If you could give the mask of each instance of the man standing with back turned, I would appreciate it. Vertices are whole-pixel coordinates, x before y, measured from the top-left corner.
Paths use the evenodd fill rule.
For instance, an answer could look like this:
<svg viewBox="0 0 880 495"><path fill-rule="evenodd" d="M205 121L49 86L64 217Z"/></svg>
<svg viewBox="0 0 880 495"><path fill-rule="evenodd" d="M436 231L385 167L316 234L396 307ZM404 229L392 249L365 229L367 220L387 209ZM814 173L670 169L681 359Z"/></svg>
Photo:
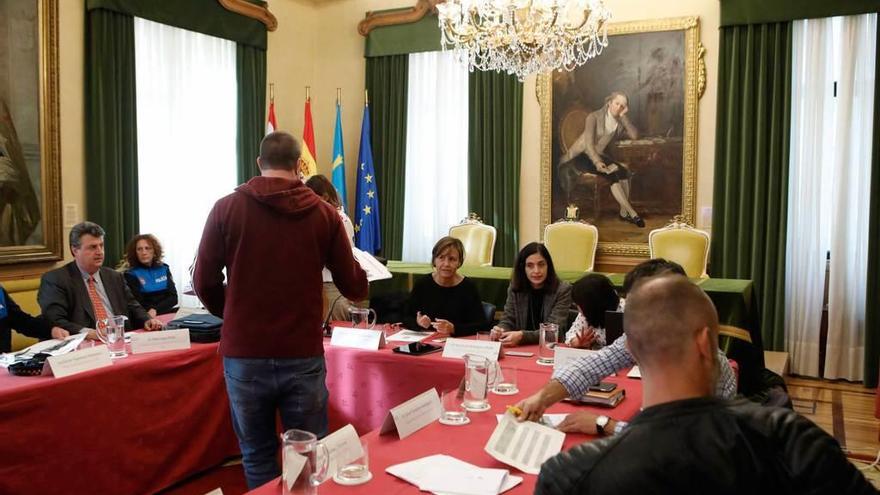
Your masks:
<svg viewBox="0 0 880 495"><path fill-rule="evenodd" d="M356 302L367 297L367 277L353 258L351 248L338 213L297 178L301 147L294 137L285 132L273 132L263 139L257 161L261 174L218 201L207 219L198 253L193 283L197 294L211 313L224 318L220 347L234 428L239 440L248 487L254 489L281 474L276 458L278 443L275 427L275 414L279 411L285 429L298 428L322 436L327 434L327 396L321 327L322 315L322 267L328 267L341 294ZM225 266L229 285L224 289L222 270Z"/></svg>

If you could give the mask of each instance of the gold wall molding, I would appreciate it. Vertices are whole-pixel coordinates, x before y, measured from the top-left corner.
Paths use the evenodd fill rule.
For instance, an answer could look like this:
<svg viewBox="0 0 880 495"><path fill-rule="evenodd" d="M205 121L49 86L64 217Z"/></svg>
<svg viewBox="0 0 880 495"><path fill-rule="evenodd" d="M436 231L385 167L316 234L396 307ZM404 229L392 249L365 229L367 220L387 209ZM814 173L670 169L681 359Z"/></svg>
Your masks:
<svg viewBox="0 0 880 495"><path fill-rule="evenodd" d="M275 31L278 26L277 18L269 11L268 7L263 7L244 0L218 0L221 6L228 10L247 17L255 19L265 24L268 31Z"/></svg>

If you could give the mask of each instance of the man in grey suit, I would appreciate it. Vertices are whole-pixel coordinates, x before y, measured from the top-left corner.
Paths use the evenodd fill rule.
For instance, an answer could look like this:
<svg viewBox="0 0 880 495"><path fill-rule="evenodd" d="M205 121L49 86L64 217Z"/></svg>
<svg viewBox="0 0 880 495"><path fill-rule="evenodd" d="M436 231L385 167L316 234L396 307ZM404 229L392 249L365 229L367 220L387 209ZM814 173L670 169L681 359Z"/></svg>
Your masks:
<svg viewBox="0 0 880 495"><path fill-rule="evenodd" d="M70 234L70 248L75 260L62 267L43 274L37 298L44 316L56 325L74 333L86 331L93 337L96 322L104 318L121 315L129 318L128 326L150 330L160 330L163 326L161 321L151 318L141 305L135 300L121 273L102 266L104 261L104 230L97 224L83 221L72 228Z"/></svg>

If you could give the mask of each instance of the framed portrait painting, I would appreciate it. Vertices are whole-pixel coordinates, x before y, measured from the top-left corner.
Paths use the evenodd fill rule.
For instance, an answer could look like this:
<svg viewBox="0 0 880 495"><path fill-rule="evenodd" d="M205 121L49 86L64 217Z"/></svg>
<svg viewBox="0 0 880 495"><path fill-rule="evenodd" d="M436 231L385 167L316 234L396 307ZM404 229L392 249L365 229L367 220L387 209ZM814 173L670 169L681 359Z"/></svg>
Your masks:
<svg viewBox="0 0 880 495"><path fill-rule="evenodd" d="M557 72L539 77L538 89L542 118L541 208L542 226L564 218L587 221L599 228L599 255L648 256L648 232L669 224L676 215L693 225L695 210L697 105L706 82L697 17L688 17L609 24L608 44L603 53L571 72Z"/></svg>
<svg viewBox="0 0 880 495"><path fill-rule="evenodd" d="M0 264L57 260L62 258L58 96L58 0L0 0Z"/></svg>

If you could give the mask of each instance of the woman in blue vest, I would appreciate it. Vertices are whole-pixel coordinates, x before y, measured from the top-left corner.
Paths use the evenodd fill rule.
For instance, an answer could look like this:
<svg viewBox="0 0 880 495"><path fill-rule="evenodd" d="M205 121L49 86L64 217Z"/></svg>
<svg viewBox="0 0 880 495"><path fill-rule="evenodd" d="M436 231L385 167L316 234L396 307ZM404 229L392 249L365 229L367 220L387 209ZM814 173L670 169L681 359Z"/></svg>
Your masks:
<svg viewBox="0 0 880 495"><path fill-rule="evenodd" d="M128 267L124 273L126 281L134 296L154 319L157 315L175 312L178 301L177 292L168 265L162 262L163 253L161 245L152 234L140 234L130 240L126 247L126 262Z"/></svg>

